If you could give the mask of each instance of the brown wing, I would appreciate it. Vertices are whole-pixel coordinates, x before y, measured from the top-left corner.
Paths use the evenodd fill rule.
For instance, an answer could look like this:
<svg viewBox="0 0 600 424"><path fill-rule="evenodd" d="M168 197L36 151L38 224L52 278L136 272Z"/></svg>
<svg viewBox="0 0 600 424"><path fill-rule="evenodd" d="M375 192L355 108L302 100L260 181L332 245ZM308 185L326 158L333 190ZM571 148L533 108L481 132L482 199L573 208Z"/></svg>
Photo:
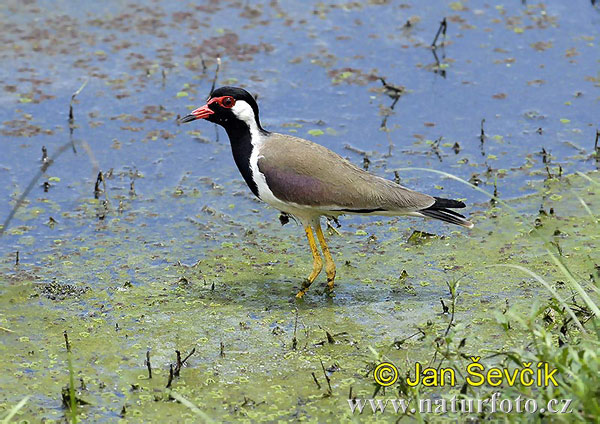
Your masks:
<svg viewBox="0 0 600 424"><path fill-rule="evenodd" d="M266 181L273 194L280 200L336 211L351 212L366 212L387 211L400 213L415 211L429 207L435 202L433 197L410 190L395 183L371 174L357 167L337 154L322 146L296 137L272 133L265 140L260 149L258 164L259 171L265 175Z"/></svg>

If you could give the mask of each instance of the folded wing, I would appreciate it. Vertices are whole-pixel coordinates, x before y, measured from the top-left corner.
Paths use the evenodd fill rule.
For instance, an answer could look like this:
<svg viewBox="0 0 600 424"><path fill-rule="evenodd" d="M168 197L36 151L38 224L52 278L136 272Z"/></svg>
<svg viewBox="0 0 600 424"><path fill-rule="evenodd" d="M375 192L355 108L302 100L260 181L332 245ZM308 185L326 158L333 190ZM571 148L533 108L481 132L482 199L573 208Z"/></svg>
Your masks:
<svg viewBox="0 0 600 424"><path fill-rule="evenodd" d="M274 133L265 138L260 150L258 162L259 171L263 174L270 189L278 199L333 212L362 213L395 213L402 214L418 211L432 206L436 201L433 197L406 188L393 182L371 174L357 167L337 154L322 146L300 138Z"/></svg>

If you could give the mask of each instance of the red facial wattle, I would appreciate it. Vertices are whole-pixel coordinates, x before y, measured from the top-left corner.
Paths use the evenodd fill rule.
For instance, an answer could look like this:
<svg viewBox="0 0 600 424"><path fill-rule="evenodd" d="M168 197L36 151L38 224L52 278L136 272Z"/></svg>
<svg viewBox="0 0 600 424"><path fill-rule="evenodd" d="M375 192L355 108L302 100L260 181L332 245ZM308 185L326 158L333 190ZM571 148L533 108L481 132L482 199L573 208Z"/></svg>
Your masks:
<svg viewBox="0 0 600 424"><path fill-rule="evenodd" d="M206 105L196 109L186 116L181 118L179 122L184 123L199 119L203 119L207 118L216 112L210 108L210 105L215 104L223 108L228 109L232 108L235 104L235 99L231 96L223 96L221 97L216 97L209 99Z"/></svg>
<svg viewBox="0 0 600 424"><path fill-rule="evenodd" d="M229 96L221 96L223 97L218 97L212 98L208 101L207 105L209 105L215 103L224 108L232 108L235 104L235 100L233 97Z"/></svg>

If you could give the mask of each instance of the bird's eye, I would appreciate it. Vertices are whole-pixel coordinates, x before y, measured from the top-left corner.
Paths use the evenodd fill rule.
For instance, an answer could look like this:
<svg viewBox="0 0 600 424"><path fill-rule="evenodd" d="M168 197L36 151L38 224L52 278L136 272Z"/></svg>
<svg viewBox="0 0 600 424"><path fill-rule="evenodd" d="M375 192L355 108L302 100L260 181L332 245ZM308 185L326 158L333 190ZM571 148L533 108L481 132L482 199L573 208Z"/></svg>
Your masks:
<svg viewBox="0 0 600 424"><path fill-rule="evenodd" d="M235 99L229 96L227 96L223 98L221 103L223 107L229 108L233 107L235 103Z"/></svg>

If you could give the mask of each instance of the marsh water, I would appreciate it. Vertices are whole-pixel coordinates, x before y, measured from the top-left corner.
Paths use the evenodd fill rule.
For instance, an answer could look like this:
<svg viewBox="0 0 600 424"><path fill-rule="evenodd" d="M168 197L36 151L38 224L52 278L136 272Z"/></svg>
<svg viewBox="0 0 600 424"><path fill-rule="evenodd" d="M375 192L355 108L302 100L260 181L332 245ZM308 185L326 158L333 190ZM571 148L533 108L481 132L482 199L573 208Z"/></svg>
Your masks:
<svg viewBox="0 0 600 424"><path fill-rule="evenodd" d="M521 263L552 279L552 273L527 229L538 219L547 220L549 235L559 231L562 249L582 275L595 268L597 237L579 197L594 211L600 206L589 181L573 175L577 170L598 179L594 147L600 98L600 9L591 2L300 1L88 2L7 0L0 5L0 200L0 220L6 223L0 241L1 413L31 394L19 416L32 422L64 419L61 390L70 380L63 332L69 335L79 396L89 403L78 408L83 421L194 421L196 413L164 391L175 352L196 349L170 387L203 411L203 420L288 420L331 421L351 415L346 402L349 390L364 396L374 393L368 366L384 357L400 363L416 356L431 357L431 347L414 339L396 344L422 328L444 328L449 320L439 303L448 296L447 281L461 279L460 321L470 350L498 349L520 343L517 336L504 335L493 317L508 301L527 310L534 299L548 296L542 287L513 272L498 273L485 267L498 263ZM340 271L334 297L323 295L324 277L300 303L293 296L311 268L311 257L300 226L293 222L281 227L276 211L255 200L236 169L225 132L206 121L178 126L176 118L203 104L215 79L217 85L241 85L257 96L264 127L317 141L373 173L436 196L463 199L477 228L465 230L416 219L342 217L339 231L328 234ZM402 168L426 168L451 173L510 203L522 216L517 217L470 186L435 173ZM408 241L416 229L436 237ZM144 361L149 350L154 371L149 380ZM332 382L328 391L321 360ZM431 47L444 17L447 24Z"/></svg>

